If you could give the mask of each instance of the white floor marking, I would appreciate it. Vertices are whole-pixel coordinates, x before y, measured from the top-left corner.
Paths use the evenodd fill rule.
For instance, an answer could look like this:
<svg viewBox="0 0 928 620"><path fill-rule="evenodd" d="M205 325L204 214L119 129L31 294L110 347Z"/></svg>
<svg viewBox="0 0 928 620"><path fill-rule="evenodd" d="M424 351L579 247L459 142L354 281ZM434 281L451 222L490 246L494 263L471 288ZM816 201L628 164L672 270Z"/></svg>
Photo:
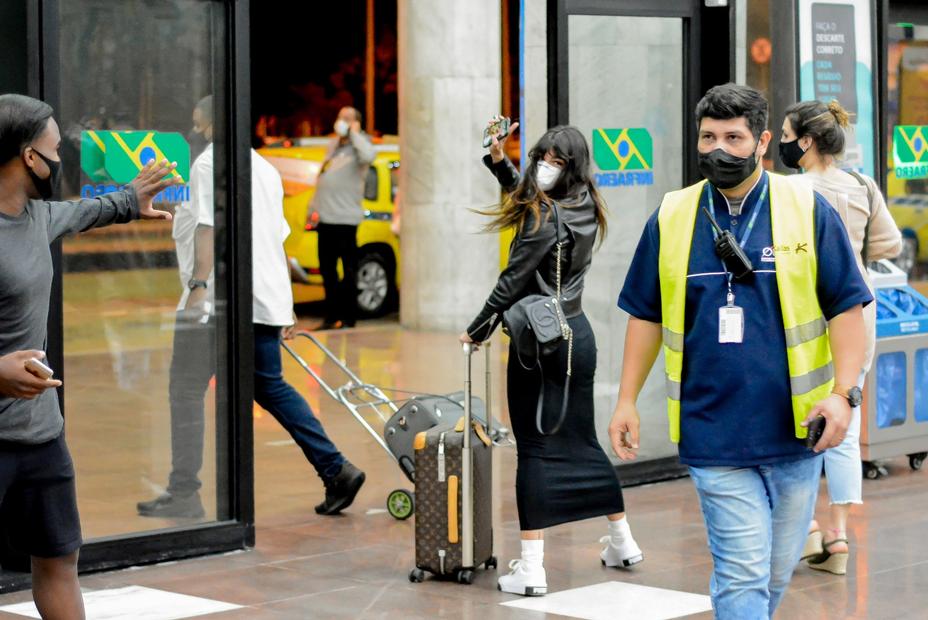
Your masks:
<svg viewBox="0 0 928 620"><path fill-rule="evenodd" d="M381 508L371 508L373 509L368 509L365 514L368 515L383 514L388 512L387 509Z"/></svg>
<svg viewBox="0 0 928 620"><path fill-rule="evenodd" d="M295 440L291 439L285 440L279 440L267 442L265 445L273 447L278 447L285 446L296 445Z"/></svg>
<svg viewBox="0 0 928 620"><path fill-rule="evenodd" d="M614 581L547 594L543 597L518 599L500 604L511 607L560 615L585 620L614 620L619 617L641 620L666 620L712 610L709 596Z"/></svg>
<svg viewBox="0 0 928 620"><path fill-rule="evenodd" d="M88 591L83 592L87 620L122 620L129 617L135 620L176 620L238 609L240 605L137 586L122 587L124 588ZM32 618L41 618L33 602L0 607L0 611Z"/></svg>

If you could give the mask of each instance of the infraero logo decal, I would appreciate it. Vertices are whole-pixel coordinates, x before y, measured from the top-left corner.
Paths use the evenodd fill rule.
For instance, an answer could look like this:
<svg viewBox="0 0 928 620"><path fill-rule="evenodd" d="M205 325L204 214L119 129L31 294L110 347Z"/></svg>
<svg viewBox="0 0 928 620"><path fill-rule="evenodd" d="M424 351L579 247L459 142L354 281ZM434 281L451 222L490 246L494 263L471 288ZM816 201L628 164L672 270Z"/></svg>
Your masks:
<svg viewBox="0 0 928 620"><path fill-rule="evenodd" d="M600 187L653 185L653 146L652 139L646 128L601 128L593 130L592 138L593 150L593 158L597 166L602 172L594 174L596 182Z"/></svg>
<svg viewBox="0 0 928 620"><path fill-rule="evenodd" d="M133 180L144 166L151 160L177 162L177 168L171 173L184 183L171 187L155 197L155 202L180 202L189 200L190 152L189 145L181 134L150 131L83 131L81 137L81 168L92 183L82 186L81 195L86 198L116 191Z"/></svg>
<svg viewBox="0 0 928 620"><path fill-rule="evenodd" d="M928 126L896 126L894 131L893 150L893 158L897 178L904 179L928 178Z"/></svg>

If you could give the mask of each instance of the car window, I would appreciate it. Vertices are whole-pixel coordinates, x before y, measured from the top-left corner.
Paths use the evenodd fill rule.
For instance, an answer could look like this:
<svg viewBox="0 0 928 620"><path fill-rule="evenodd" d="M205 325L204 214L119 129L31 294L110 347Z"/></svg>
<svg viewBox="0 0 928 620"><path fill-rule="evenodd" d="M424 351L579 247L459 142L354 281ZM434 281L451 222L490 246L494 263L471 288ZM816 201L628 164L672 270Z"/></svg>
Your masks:
<svg viewBox="0 0 928 620"><path fill-rule="evenodd" d="M368 169L365 180L364 189L364 199L370 201L377 201L378 197L378 181L377 170L374 166L370 166Z"/></svg>
<svg viewBox="0 0 928 620"><path fill-rule="evenodd" d="M399 172L398 169L400 165L400 161L395 161L390 164L391 197L391 201L395 203L398 189L398 176Z"/></svg>

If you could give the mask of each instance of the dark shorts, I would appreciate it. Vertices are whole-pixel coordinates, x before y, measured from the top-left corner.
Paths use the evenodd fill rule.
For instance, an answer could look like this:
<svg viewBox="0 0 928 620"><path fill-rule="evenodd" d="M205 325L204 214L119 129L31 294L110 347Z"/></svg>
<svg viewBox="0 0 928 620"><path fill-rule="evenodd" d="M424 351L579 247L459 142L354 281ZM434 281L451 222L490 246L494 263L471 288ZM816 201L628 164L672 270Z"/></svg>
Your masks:
<svg viewBox="0 0 928 620"><path fill-rule="evenodd" d="M0 519L13 548L32 556L48 558L66 556L78 550L82 542L77 504L73 463L62 433L57 439L38 445L0 442Z"/></svg>

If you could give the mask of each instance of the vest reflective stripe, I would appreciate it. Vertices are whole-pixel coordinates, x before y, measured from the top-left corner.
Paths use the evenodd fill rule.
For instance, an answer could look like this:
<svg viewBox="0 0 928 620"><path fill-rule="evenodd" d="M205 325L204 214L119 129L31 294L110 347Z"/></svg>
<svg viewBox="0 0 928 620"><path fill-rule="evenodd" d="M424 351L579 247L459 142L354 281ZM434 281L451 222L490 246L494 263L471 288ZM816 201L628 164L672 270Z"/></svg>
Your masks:
<svg viewBox="0 0 928 620"><path fill-rule="evenodd" d="M798 438L804 438L808 431L800 425L813 405L832 391L834 372L826 323L818 302L816 287L817 265L815 243L814 208L815 202L811 187L799 181L768 173L770 187L771 225L776 261L776 275L786 343L795 433ZM671 441L678 442L680 437L680 403L682 379L686 293L686 282L695 223L699 210L699 201L705 185L703 181L685 189L665 194L658 216L660 236L659 264L667 399Z"/></svg>
<svg viewBox="0 0 928 620"><path fill-rule="evenodd" d="M663 329L663 344L673 351L682 352L684 341L683 334L674 332L665 326Z"/></svg>
<svg viewBox="0 0 928 620"><path fill-rule="evenodd" d="M795 347L809 341L811 341L825 334L827 330L827 324L823 316L804 324L785 330L787 347Z"/></svg>

